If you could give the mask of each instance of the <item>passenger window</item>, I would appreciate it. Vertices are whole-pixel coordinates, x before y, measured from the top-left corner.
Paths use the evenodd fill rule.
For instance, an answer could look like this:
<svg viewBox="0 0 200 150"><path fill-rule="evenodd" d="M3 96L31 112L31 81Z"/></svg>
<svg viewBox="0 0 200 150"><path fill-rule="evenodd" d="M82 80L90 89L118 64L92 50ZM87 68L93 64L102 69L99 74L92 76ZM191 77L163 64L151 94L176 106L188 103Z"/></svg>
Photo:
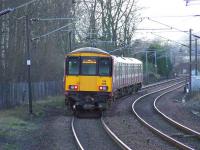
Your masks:
<svg viewBox="0 0 200 150"><path fill-rule="evenodd" d="M104 59L100 59L99 62L99 75L108 76L110 75L111 69L111 64L110 59L106 58L102 58Z"/></svg>
<svg viewBox="0 0 200 150"><path fill-rule="evenodd" d="M67 71L68 69L67 74L72 75L78 75L79 73L79 65L80 67L79 62L79 58L77 57L71 57L73 58L69 58L67 62L68 62L68 66L67 64L68 68Z"/></svg>

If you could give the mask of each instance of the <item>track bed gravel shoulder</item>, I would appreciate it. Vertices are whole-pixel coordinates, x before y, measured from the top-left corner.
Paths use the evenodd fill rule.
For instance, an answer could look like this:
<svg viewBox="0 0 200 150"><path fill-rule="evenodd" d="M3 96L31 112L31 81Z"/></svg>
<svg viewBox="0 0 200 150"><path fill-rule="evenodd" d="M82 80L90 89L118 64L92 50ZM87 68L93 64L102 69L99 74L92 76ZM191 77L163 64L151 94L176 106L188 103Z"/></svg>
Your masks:
<svg viewBox="0 0 200 150"><path fill-rule="evenodd" d="M167 149L176 149L155 135L148 129L138 121L135 115L133 114L131 106L134 101L139 96L138 94L127 98L120 99L116 102L114 103L112 107L105 115L105 120L108 125L118 137L132 149L139 150L147 150L152 149L156 150Z"/></svg>
<svg viewBox="0 0 200 150"><path fill-rule="evenodd" d="M101 123L101 120L99 119L85 119L87 118L81 119L77 119L76 117L75 122L75 127L77 134L78 137L84 149L89 150L118 150L122 149L118 146L116 144L109 136L104 129Z"/></svg>
<svg viewBox="0 0 200 150"><path fill-rule="evenodd" d="M34 103L33 111L34 115L30 116L27 109L28 107L27 105L7 110L0 111L0 149L5 150L64 150L75 150L76 148L70 125L71 121L71 115L67 115L64 110L64 106L63 97L56 97L49 100L42 101L38 103Z"/></svg>
<svg viewBox="0 0 200 150"><path fill-rule="evenodd" d="M63 150L67 149L72 150L76 149L76 144L75 146L74 138L71 132L71 126L70 128L71 118L66 118L66 116L59 115L48 119L45 123L43 123L42 127L37 131L39 134L36 133L34 136L35 138L39 139L38 143L32 146L34 147L33 150L35 149L46 150Z"/></svg>
<svg viewBox="0 0 200 150"><path fill-rule="evenodd" d="M183 89L180 89L176 91L171 93L166 96L162 97L158 102L157 105L160 110L168 116L172 118L174 120L190 128L199 132L200 132L200 116L197 114L194 113L200 111L200 99L192 99L187 101L183 100L184 96Z"/></svg>

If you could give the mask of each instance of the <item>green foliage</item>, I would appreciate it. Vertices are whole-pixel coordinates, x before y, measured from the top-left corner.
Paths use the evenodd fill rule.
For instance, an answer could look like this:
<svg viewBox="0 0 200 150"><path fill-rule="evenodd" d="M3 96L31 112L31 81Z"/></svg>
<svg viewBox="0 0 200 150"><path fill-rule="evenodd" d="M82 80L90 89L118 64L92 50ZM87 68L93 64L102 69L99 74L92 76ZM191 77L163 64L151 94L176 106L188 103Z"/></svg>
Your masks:
<svg viewBox="0 0 200 150"><path fill-rule="evenodd" d="M168 47L164 45L159 41L154 41L149 47L147 50L147 54L148 70L149 73L156 73L155 62L155 50L156 52L157 69L157 73L162 76L167 76L169 75L171 70L172 70L172 65L170 59L168 55ZM141 57L142 62L143 60L144 66L144 71L146 71L146 54L144 53Z"/></svg>
<svg viewBox="0 0 200 150"><path fill-rule="evenodd" d="M158 68L158 73L163 76L168 76L170 72L172 69L172 65L169 58L167 57L168 58L164 58L158 59L157 63L158 65L157 64Z"/></svg>
<svg viewBox="0 0 200 150"><path fill-rule="evenodd" d="M147 66L146 65L146 63L144 63L143 68L144 71L146 71L146 66L147 68L148 66L148 73L155 73L156 72L154 64L150 63L149 62Z"/></svg>
<svg viewBox="0 0 200 150"><path fill-rule="evenodd" d="M163 45L162 47L161 41L153 41L153 43L149 46L148 51L155 50L159 52L164 51L165 47Z"/></svg>
<svg viewBox="0 0 200 150"><path fill-rule="evenodd" d="M23 132L24 132L37 129L37 126L34 124L30 122L25 121L22 119L10 116L8 117L2 117L0 120L0 136L4 136L15 137L20 136L20 133Z"/></svg>

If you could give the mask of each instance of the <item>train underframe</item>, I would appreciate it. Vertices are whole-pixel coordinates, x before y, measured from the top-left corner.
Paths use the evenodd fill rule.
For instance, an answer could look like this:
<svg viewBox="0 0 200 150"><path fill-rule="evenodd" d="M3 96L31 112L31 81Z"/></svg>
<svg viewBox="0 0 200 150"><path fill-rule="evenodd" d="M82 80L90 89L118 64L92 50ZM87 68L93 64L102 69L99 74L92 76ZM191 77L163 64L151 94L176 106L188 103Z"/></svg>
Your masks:
<svg viewBox="0 0 200 150"><path fill-rule="evenodd" d="M70 109L74 111L74 112L82 110L98 110L103 111L109 108L111 104L113 101L126 95L134 93L141 89L142 85L142 83L137 83L137 84L126 87L120 88L122 89L117 89L116 91L112 93L108 92L88 92L78 91L80 92L75 91L71 91L66 93L65 96L65 104L70 107Z"/></svg>
<svg viewBox="0 0 200 150"><path fill-rule="evenodd" d="M92 110L97 109L102 111L107 109L108 105L109 105L109 101L111 101L111 97L112 98L109 92L74 92L72 91L67 94L65 98L65 104L69 106L72 110L76 111L81 110Z"/></svg>
<svg viewBox="0 0 200 150"><path fill-rule="evenodd" d="M113 95L114 95L114 99L117 99L123 97L123 96L132 94L138 92L140 89L141 91L142 85L142 83L139 83L132 85L118 89L115 91Z"/></svg>

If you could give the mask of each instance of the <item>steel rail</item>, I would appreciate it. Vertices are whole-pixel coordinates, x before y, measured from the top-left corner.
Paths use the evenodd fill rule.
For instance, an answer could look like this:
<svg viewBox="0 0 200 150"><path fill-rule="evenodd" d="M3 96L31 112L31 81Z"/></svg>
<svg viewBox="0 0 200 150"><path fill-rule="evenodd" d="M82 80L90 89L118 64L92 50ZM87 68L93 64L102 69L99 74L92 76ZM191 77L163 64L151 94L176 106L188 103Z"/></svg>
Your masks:
<svg viewBox="0 0 200 150"><path fill-rule="evenodd" d="M169 91L164 93L156 98L154 102L154 108L158 114L159 114L163 117L168 121L177 127L183 130L196 136L199 138L200 138L200 132L194 130L186 126L185 126L182 124L174 120L168 116L159 109L156 104L161 97L169 93L170 92L174 91L172 90ZM184 86L185 85L182 85L178 87L176 88L178 89Z"/></svg>
<svg viewBox="0 0 200 150"><path fill-rule="evenodd" d="M101 122L105 130L108 134L114 141L116 143L124 150L131 150L131 148L126 145L122 140L119 140L121 139L117 137L106 124L104 120L103 121L103 117L101 117Z"/></svg>
<svg viewBox="0 0 200 150"><path fill-rule="evenodd" d="M147 85L142 88L142 90L147 88L159 85L164 84L168 82L175 81L180 79L184 79L187 77L180 77L178 78L165 80L160 82Z"/></svg>
<svg viewBox="0 0 200 150"><path fill-rule="evenodd" d="M180 82L176 83L156 91L154 91L150 93L144 95L135 100L133 104L132 103L132 108L133 112L139 120L151 130L166 140L170 141L172 143L176 146L182 149L187 149L192 150L194 149L174 139L161 131L157 129L144 120L136 111L135 108L136 103L142 99L143 98L150 95L157 93L170 88L177 85L182 83L183 81Z"/></svg>
<svg viewBox="0 0 200 150"><path fill-rule="evenodd" d="M112 131L106 124L102 116L101 118L101 122L105 130L108 134L114 141L115 142L124 150L131 150L131 148L124 143L116 134L112 132ZM161 82L154 84L149 85L143 88L146 88L144 89L151 87L167 83L167 82L176 81L177 79L181 79L183 78L178 78L176 79L172 79Z"/></svg>
<svg viewBox="0 0 200 150"><path fill-rule="evenodd" d="M131 150L131 148L130 148L119 139L109 128L104 121L102 117L101 118L101 122L103 126L103 127L108 134L114 141L114 142L118 144L118 146L122 148L124 150ZM79 140L76 132L74 126L74 116L72 119L71 126L73 134L74 137L79 149L82 150L84 150L83 146L81 144L80 140Z"/></svg>
<svg viewBox="0 0 200 150"><path fill-rule="evenodd" d="M74 137L79 149L81 150L85 150L84 149L79 140L76 132L74 126L74 117L73 117L71 122L71 126L73 134Z"/></svg>
<svg viewBox="0 0 200 150"><path fill-rule="evenodd" d="M103 117L101 117L101 122L103 126L103 127L107 133L114 141L116 143L124 150L131 150L131 148L124 143L120 138L115 135L115 133L113 133L109 127L108 127L103 119ZM73 134L74 137L79 149L84 150L83 146L81 144L80 140L78 138L77 134L75 130L74 123L74 117L73 117L71 122L71 126ZM144 87L145 88L153 87L154 86L163 84L169 82L178 80L176 79L171 79L166 81L165 81L154 84L152 84L148 86Z"/></svg>

